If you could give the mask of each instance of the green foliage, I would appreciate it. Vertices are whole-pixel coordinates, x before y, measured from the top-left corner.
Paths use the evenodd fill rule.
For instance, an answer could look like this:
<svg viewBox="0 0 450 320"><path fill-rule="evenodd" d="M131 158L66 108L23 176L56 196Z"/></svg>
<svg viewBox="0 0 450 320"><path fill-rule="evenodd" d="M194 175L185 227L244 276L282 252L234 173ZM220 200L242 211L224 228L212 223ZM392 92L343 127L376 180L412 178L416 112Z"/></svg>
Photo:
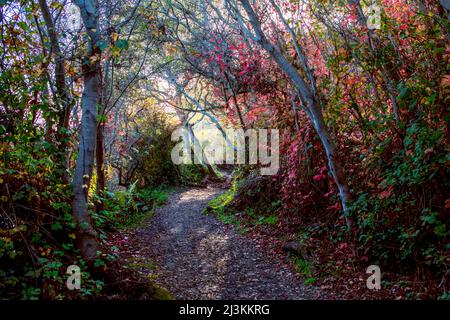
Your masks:
<svg viewBox="0 0 450 320"><path fill-rule="evenodd" d="M450 300L450 294L449 292L444 292L440 297L439 295L438 300Z"/></svg>
<svg viewBox="0 0 450 320"><path fill-rule="evenodd" d="M43 131L24 121L18 122L15 128L17 134L13 136L4 132L0 146L0 188L2 196L0 202L0 275L0 298L11 298L36 299L44 297L56 299L71 296L65 285L65 268L80 259L74 245L76 225L71 213L71 203L72 194L70 186L61 181L64 170L56 160L59 156L59 150L47 141ZM91 278L85 267L85 287L92 292L96 292L95 283L91 282ZM43 287L49 288L44 292Z"/></svg>
<svg viewBox="0 0 450 320"><path fill-rule="evenodd" d="M234 185L229 189L223 193L211 200L207 207L204 211L205 215L211 212L216 216L218 220L225 224L229 224L234 226L239 233L245 233L249 229L241 225L241 221L237 216L234 210L230 210L229 206L232 202L234 198L236 190L236 184L232 184Z"/></svg>
<svg viewBox="0 0 450 320"><path fill-rule="evenodd" d="M171 140L171 136L176 127L172 122L167 114L158 110L148 101L144 106L146 113L137 120L140 126L140 139L129 151L127 156L121 160L124 167L133 174L128 177L128 182L137 180L139 186L152 187L156 187L163 184L168 185L175 185L180 184L184 185L199 184L208 173L204 166L195 164L187 164L175 165L171 158L171 152L176 143Z"/></svg>
<svg viewBox="0 0 450 320"><path fill-rule="evenodd" d="M278 218L276 215L272 214L268 216L260 215L254 212L253 208L247 208L245 212L248 216L249 217L248 222L252 225L256 226L265 224L270 225L276 225L278 222Z"/></svg>
<svg viewBox="0 0 450 320"><path fill-rule="evenodd" d="M264 223L271 225L276 225L278 222L278 218L277 216L272 214L272 215L265 217L264 218Z"/></svg>
<svg viewBox="0 0 450 320"><path fill-rule="evenodd" d="M205 210L205 213L212 211L220 221L225 224L229 224L234 226L238 232L243 233L247 232L250 228L261 225L268 225L275 226L278 222L278 217L274 214L266 215L264 214L260 215L255 213L254 209L250 207L246 208L244 214L240 214L233 206L233 201L236 197L236 193L239 188L241 181L237 178L235 178L232 185L229 189L212 200L210 202L208 206ZM277 207L280 202L274 202L272 207Z"/></svg>
<svg viewBox="0 0 450 320"><path fill-rule="evenodd" d="M206 174L206 170L202 165L190 164L182 164L178 166L180 183L183 185L197 184L201 182L205 176Z"/></svg>
<svg viewBox="0 0 450 320"><path fill-rule="evenodd" d="M312 268L311 263L304 259L298 256L293 256L292 261L297 272L302 276L306 278L304 282L307 285L312 285L316 280L317 279L312 276Z"/></svg>
<svg viewBox="0 0 450 320"><path fill-rule="evenodd" d="M233 199L235 194L235 190L231 187L230 189L223 193L218 196L212 200L210 202L207 209L210 209L218 213L224 213L226 209L227 205L231 203Z"/></svg>
<svg viewBox="0 0 450 320"><path fill-rule="evenodd" d="M136 186L137 182L135 182L126 190L114 192L106 192L104 200L105 209L97 213L92 211L95 225L99 228L111 227L115 229L133 228L141 224L150 218L153 214L156 207L164 204L167 200L169 189L164 186L156 188L149 188L138 190Z"/></svg>
<svg viewBox="0 0 450 320"><path fill-rule="evenodd" d="M161 205L165 204L168 198L168 193L170 190L170 188L163 186L162 187L156 188L151 189L151 188L144 189L139 191L139 195L142 199L146 199L148 203L149 202L152 203L157 206L161 206Z"/></svg>
<svg viewBox="0 0 450 320"><path fill-rule="evenodd" d="M396 261L409 262L410 267L415 266L411 262L417 263L421 262L437 268L445 267L449 249L444 248L449 239L449 221L443 214L441 208L445 207L446 196L443 189L450 187L446 178L449 174L448 169L444 166L448 161L448 154L443 144L443 133L442 128L434 129L420 121L415 121L406 127L402 148L387 163L373 162L373 166L382 166L383 173L381 181L378 186L380 193L361 192L350 208L357 219L360 232L359 237L361 248L387 265L392 264ZM393 141L388 141L377 146L376 153L382 157Z"/></svg>
<svg viewBox="0 0 450 320"><path fill-rule="evenodd" d="M145 260L147 261L141 262L134 262L127 265L127 267L135 269L145 269L156 270L157 268L156 262L150 259Z"/></svg>
<svg viewBox="0 0 450 320"><path fill-rule="evenodd" d="M219 30L212 24L206 29L194 22L197 8L162 10L160 6L172 6L170 2L136 7L136 14L116 30L109 30L94 46L102 52L90 58L106 67L111 83L100 83L99 89L110 105L100 105L98 123L105 126L105 135L112 128L115 135L110 158L105 160L105 168L114 165L120 172L120 185L128 186L126 190L106 192L102 197L92 196L96 180L95 174L89 189L89 211L102 239L112 229L130 228L140 224L153 214L154 208L167 200L167 190L162 185L202 183L208 171L200 165L174 165L169 155L174 145L171 135L177 124L150 99L136 99L147 87L156 88L157 72L171 70L182 84L176 91L178 107L192 107L192 102L181 94L180 88L193 96L224 124L242 123L249 128L265 127L286 129L281 136L281 168L277 177L260 179L253 173L256 166L241 166L236 171L232 188L212 201L209 207L222 222L231 224L243 232L251 228L270 229L289 219L279 219L284 213L296 225L301 223L300 241L319 233L314 226L324 226L333 244L353 240L361 255L383 264L382 268L411 271L424 270L448 282L448 265L450 248L449 143L450 50L448 46L449 23L437 2L394 1L384 8L381 30L369 33L355 21L355 7L327 1L313 3L301 13L311 21L309 30L295 27L304 61L300 60L291 41L281 41L280 52L305 80L311 70L317 86L313 99L324 113L325 126L336 149L336 160L343 160L345 180L349 182L353 199L350 209L354 222L351 231L341 224L338 196L321 143L306 112L292 110L300 101L292 95L292 84L264 47L236 36L238 30L221 23ZM0 1L2 16L0 83L0 298L72 298L64 288L65 266L76 263L82 266L84 283L82 297L95 297L105 284L91 276L76 247L76 224L72 216L70 183L76 149L77 117L66 119L65 113L79 115L72 107L78 104L84 70L80 70L79 59L87 48L81 40L65 58L62 69L67 87L67 97L60 97L57 60L62 59L52 47L36 1ZM276 23L262 23L267 39L283 39L282 24L275 15L268 17ZM182 35L196 41L166 42L179 26L178 18L193 26ZM300 259L293 261L310 284L314 281L308 262ZM102 269L114 256L105 252L95 258L94 267ZM56 23L60 43L71 43L64 24ZM64 16L64 4L53 0L50 13ZM342 17L342 24L330 28L327 22L337 10ZM146 46L139 34L148 35L157 46ZM133 63L144 54L146 64ZM115 112L113 122L107 110ZM238 110L238 104L244 107L242 115ZM265 21L264 11L257 16ZM144 75L152 75L146 84ZM211 12L210 21L218 19ZM448 299L447 291L440 298ZM138 81L144 85L132 87Z"/></svg>

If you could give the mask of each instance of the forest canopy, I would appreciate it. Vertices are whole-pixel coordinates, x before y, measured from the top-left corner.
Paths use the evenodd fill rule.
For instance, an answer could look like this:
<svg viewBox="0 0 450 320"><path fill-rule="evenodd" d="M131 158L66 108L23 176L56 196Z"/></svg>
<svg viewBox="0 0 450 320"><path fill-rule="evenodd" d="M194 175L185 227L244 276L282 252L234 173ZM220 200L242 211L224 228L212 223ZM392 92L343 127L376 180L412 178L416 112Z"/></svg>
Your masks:
<svg viewBox="0 0 450 320"><path fill-rule="evenodd" d="M351 273L375 263L396 283L403 281L406 285L395 287L401 298L450 298L450 272L449 178L450 101L450 2L445 0L224 0L38 0L0 0L0 297L8 299L86 299L108 297L132 298L148 289L146 298L161 298L157 289L121 288L116 279L126 277L116 269L124 264L119 248L111 244L114 237L146 220L166 201L171 188L224 184L228 189L211 202L206 211L240 232L260 234L279 253L283 242L295 241L310 253L290 260L311 284L335 277L348 280ZM201 129L205 122L226 137L226 129L279 129L279 170L274 175L259 175L261 164L172 163L171 152L177 142L171 136L178 127L187 130L193 150L206 138ZM66 270L69 265L80 265L84 283L80 292L66 290ZM397 298L396 290L370 298ZM353 291L334 281L332 290ZM355 290L346 297L359 297Z"/></svg>

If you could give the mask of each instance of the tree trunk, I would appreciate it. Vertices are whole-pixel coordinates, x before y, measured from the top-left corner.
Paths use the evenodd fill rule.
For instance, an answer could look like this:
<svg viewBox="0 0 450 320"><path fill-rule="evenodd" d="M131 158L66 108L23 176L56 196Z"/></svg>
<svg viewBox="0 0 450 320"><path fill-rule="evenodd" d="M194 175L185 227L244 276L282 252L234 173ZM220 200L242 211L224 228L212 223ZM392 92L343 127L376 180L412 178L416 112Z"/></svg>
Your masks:
<svg viewBox="0 0 450 320"><path fill-rule="evenodd" d="M305 106L305 111L312 122L315 129L320 138L326 154L330 170L332 174L339 191L342 208L347 225L350 229L352 223L349 216L348 203L351 198L347 180L341 163L338 158L335 145L332 140L324 121L320 105L315 98L311 90L295 68L280 51L280 50L269 42L262 30L261 25L255 13L248 0L240 0L241 3L249 18L251 24L255 33L255 39L271 56L275 60L279 66L288 76L295 85L302 100Z"/></svg>
<svg viewBox="0 0 450 320"><path fill-rule="evenodd" d="M103 197L104 199L105 184L104 161L104 124L100 123L98 127L96 143L96 161L97 183L97 189L96 187L97 195L102 199L98 199L96 203L96 209L98 213L104 209Z"/></svg>
<svg viewBox="0 0 450 320"><path fill-rule="evenodd" d="M97 234L92 225L88 209L88 195L94 163L95 151L97 136L97 123L98 105L100 100L101 80L100 63L101 53L97 45L99 39L98 22L98 1L94 0L76 0L75 3L79 6L83 22L90 39L86 56L84 58L83 70L84 84L84 89L82 99L82 116L79 148L73 184L74 198L72 204L73 215L78 225L78 244L82 257L87 261L91 261L96 258L98 249Z"/></svg>
<svg viewBox="0 0 450 320"><path fill-rule="evenodd" d="M96 232L92 226L88 210L88 194L93 168L96 142L97 132L97 107L99 99L99 75L94 72L84 76L84 89L82 101L82 123L79 148L73 184L74 197L72 206L74 215L79 227L79 243L82 256L88 261L94 259L96 255L98 245L97 244Z"/></svg>
<svg viewBox="0 0 450 320"><path fill-rule="evenodd" d="M323 115L318 106L311 107L312 112L312 121L315 129L323 145L327 158L330 171L338 188L342 207L348 228L351 228L351 220L349 216L348 205L350 198L350 192L349 188L342 164L337 154L335 145L324 122Z"/></svg>
<svg viewBox="0 0 450 320"><path fill-rule="evenodd" d="M54 56L55 71L56 101L60 106L58 125L56 137L59 147L58 163L62 164L63 168L63 182L67 184L68 180L66 170L68 167L68 158L67 154L68 134L70 115L70 95L66 83L65 58L60 48L57 34L54 25L53 19L50 13L46 0L39 0L39 4L45 24L46 24L47 31L50 42L51 50Z"/></svg>

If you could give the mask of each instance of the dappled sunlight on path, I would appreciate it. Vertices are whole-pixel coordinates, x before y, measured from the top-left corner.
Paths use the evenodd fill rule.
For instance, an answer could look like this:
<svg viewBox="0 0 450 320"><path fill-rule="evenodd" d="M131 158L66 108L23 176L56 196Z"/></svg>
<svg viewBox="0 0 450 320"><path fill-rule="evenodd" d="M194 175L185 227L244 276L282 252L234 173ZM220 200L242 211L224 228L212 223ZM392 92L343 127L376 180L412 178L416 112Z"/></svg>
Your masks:
<svg viewBox="0 0 450 320"><path fill-rule="evenodd" d="M217 221L214 217L201 213L210 200L221 192L221 189L199 188L176 191L171 195L167 205L159 209L154 217L149 221L148 225L137 231L137 236L143 247L146 243L149 257L154 260L158 266L157 270L149 271L153 276L158 284L166 288L178 299L311 299L319 297L313 287L305 286L295 273L274 263L266 254L262 248L256 246L251 240L239 235L229 227Z"/></svg>

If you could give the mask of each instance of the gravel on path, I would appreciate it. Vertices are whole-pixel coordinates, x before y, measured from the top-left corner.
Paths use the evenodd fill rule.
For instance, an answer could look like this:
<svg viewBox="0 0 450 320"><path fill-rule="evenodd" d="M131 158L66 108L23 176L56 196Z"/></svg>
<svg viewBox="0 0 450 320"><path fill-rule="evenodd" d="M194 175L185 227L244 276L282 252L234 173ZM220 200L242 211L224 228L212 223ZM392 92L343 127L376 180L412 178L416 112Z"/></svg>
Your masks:
<svg viewBox="0 0 450 320"><path fill-rule="evenodd" d="M135 238L139 241L137 245L140 253L148 256L157 266L156 270L147 269L147 273L154 278L157 284L165 288L177 299L195 300L200 299L220 299L224 300L243 299L321 299L317 288L305 285L295 272L275 262L276 258L267 255L264 249L245 236L237 233L229 226L222 223L212 216L203 214L203 210L213 198L224 190L216 188L190 188L178 190L170 194L167 204L157 209L155 215L142 227L136 230Z"/></svg>

